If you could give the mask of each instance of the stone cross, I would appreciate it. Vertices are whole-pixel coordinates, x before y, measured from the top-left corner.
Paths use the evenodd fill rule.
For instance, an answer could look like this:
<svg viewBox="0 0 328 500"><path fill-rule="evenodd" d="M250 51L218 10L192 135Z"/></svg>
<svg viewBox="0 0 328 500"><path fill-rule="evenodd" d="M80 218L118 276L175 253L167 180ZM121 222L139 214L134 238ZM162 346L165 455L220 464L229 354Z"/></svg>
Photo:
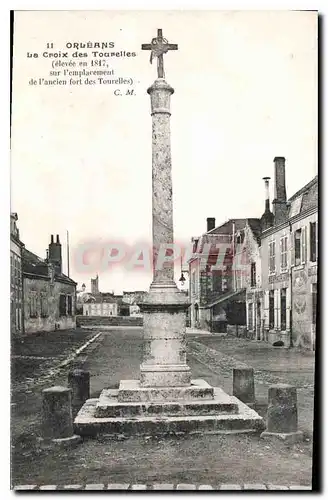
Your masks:
<svg viewBox="0 0 328 500"><path fill-rule="evenodd" d="M152 54L159 58L158 77L147 90L151 100L152 132L152 225L154 257L153 279L148 293L140 307L144 315L144 344L143 361L140 367L140 388L167 388L178 387L180 392L181 387L189 387L191 378L190 369L186 362L186 311L189 306L187 297L179 291L174 280L174 262L172 258L163 263L157 258L157 251L171 250L174 243L173 224L172 178L170 132L170 99L174 89L164 80L163 55L167 50L177 49L177 45L168 44L162 35L162 31L158 29L158 37L149 44L141 46L145 50L152 50ZM167 393L157 392L156 398L168 398Z"/></svg>
<svg viewBox="0 0 328 500"><path fill-rule="evenodd" d="M150 62L152 63L153 56L158 58L157 68L158 72L158 78L164 78L164 71L163 54L170 50L178 50L178 44L170 44L164 37L163 39L162 29L157 29L157 37L153 38L151 44L142 44L142 50L151 50Z"/></svg>

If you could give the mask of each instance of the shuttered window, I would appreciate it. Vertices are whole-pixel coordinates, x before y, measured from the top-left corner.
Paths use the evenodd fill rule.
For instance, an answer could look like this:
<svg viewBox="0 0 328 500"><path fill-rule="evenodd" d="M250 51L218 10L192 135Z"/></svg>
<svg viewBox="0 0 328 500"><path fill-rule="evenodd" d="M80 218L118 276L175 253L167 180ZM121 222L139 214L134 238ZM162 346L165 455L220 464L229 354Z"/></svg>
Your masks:
<svg viewBox="0 0 328 500"><path fill-rule="evenodd" d="M271 241L269 244L269 270L270 274L274 274L276 270L275 257L275 241Z"/></svg>

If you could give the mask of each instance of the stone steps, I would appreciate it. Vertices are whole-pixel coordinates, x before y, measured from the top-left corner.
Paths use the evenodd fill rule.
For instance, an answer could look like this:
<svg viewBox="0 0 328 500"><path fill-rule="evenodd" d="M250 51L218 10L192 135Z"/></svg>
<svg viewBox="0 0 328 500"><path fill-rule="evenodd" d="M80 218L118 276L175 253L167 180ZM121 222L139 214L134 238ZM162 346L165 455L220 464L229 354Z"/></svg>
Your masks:
<svg viewBox="0 0 328 500"><path fill-rule="evenodd" d="M198 416L228 414L234 414L238 413L238 406L236 402L231 401L231 398L221 390L213 391L214 395L213 399L208 399L192 400L190 399L178 401L144 402L118 402L118 391L108 390L104 390L101 394L96 406L95 416L98 418L124 418L147 417L176 416Z"/></svg>
<svg viewBox="0 0 328 500"><path fill-rule="evenodd" d="M187 386L154 387L145 387L141 386L139 380L121 380L119 389L117 393L118 402L122 403L131 402L135 403L138 402L142 403L143 402L151 403L156 402L170 402L202 400L213 400L214 396L214 389L204 380L200 379L191 380L191 385Z"/></svg>
<svg viewBox="0 0 328 500"><path fill-rule="evenodd" d="M123 434L128 436L135 435L155 435L211 433L229 433L260 432L265 426L262 418L253 410L238 400L237 398L231 397L232 402L238 405L238 413L214 415L201 415L195 416L191 415L179 416L139 416L135 418L125 418L95 417L98 399L92 399L87 401L81 409L74 422L74 433L84 436L96 436L100 434L113 435Z"/></svg>

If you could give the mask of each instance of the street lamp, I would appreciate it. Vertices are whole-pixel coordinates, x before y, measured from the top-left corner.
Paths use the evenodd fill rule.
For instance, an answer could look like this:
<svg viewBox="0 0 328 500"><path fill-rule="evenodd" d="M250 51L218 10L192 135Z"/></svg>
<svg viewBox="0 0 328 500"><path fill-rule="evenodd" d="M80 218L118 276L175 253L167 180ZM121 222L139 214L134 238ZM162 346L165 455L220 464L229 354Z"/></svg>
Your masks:
<svg viewBox="0 0 328 500"><path fill-rule="evenodd" d="M181 281L181 286L183 287L185 283L186 280L183 274L183 273L182 271L181 276L179 279L180 283Z"/></svg>

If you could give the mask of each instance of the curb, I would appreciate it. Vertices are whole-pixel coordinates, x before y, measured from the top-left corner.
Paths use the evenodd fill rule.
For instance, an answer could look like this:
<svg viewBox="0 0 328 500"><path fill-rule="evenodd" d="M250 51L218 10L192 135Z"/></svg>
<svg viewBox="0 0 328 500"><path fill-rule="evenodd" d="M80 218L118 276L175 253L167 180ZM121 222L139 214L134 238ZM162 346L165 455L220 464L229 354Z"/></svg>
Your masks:
<svg viewBox="0 0 328 500"><path fill-rule="evenodd" d="M224 490L228 491L237 490L291 490L295 491L308 490L312 490L312 486L308 485L281 485L256 483L248 484L222 484L218 485L200 484L189 484L185 483L173 484L163 484L159 483L147 484L124 484L120 483L100 484L93 484L80 485L76 484L64 485L17 485L12 489L16 491L24 491L37 490L41 491L52 490L87 490L91 491L102 490L163 490Z"/></svg>

